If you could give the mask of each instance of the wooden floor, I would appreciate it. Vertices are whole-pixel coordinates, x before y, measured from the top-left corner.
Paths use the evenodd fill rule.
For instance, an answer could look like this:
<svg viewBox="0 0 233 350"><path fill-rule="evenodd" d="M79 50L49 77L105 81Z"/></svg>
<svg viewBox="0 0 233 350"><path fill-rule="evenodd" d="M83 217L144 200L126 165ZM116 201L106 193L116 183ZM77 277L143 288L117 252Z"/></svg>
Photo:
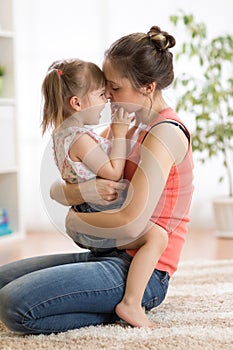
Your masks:
<svg viewBox="0 0 233 350"><path fill-rule="evenodd" d="M2 244L0 240L0 265L17 260L38 255L77 251L79 249L70 239L58 232L28 232L23 240L16 242L6 243ZM206 230L190 230L181 256L181 261L194 260L204 260L225 259L229 259L233 258L233 239L216 238L212 231Z"/></svg>

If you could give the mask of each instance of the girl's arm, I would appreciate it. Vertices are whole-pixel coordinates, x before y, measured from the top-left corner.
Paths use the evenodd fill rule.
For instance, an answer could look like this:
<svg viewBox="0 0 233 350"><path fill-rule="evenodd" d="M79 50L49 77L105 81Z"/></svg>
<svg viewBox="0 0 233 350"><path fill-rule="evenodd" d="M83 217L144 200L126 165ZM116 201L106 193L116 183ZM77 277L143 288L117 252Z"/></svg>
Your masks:
<svg viewBox="0 0 233 350"><path fill-rule="evenodd" d="M113 114L111 127L112 137L112 146L111 151L109 156L105 153L95 140L88 134L81 134L77 139L72 145L70 149L69 154L70 158L74 161L81 161L93 172L99 177L111 180L118 181L121 179L125 163L126 155L126 136L131 118L128 117L128 114L122 107Z"/></svg>
<svg viewBox="0 0 233 350"><path fill-rule="evenodd" d="M66 226L68 231L86 233L97 237L116 238L120 239L128 237L132 239L137 237L142 233L152 214L158 202L166 183L171 167L175 164L179 164L186 154L188 147L188 142L183 132L173 125L169 124L160 124L152 129L145 139L141 148L141 159L130 184L126 200L121 209L113 211L107 211L95 213L76 213L70 209L67 217Z"/></svg>
<svg viewBox="0 0 233 350"><path fill-rule="evenodd" d="M100 134L101 137L109 139L107 138L111 138L109 137L110 131L110 127L108 127L104 129Z"/></svg>

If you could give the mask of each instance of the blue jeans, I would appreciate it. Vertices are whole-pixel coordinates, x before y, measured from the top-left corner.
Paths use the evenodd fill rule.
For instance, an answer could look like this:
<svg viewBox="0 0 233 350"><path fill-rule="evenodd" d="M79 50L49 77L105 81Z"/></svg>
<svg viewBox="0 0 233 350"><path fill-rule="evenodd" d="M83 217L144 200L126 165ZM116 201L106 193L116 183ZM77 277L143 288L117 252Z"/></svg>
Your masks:
<svg viewBox="0 0 233 350"><path fill-rule="evenodd" d="M96 256L89 252L52 255L30 258L0 266L0 319L10 330L26 334L32 334L60 332L91 325L113 323L119 319L113 310L122 299L124 292L128 269L132 258L124 251L114 250L104 255ZM167 291L169 278L168 273L155 270L151 277L144 294L142 303L147 311L157 306L164 300Z"/></svg>
<svg viewBox="0 0 233 350"><path fill-rule="evenodd" d="M72 233L67 230L67 234L71 237L76 244L82 248L90 249L94 253L104 253L116 247L116 239L109 239L91 236L85 234L81 234L77 232L76 233L72 232ZM78 212L83 212L90 213L103 211L115 209L120 209L123 204L126 197L126 192L124 191L121 195L117 202L114 202L107 206L97 205L90 203L85 202L81 204L73 206L73 209Z"/></svg>
<svg viewBox="0 0 233 350"><path fill-rule="evenodd" d="M86 234L82 234L77 232L70 232L67 229L67 233L77 245L83 248L91 250L94 253L103 253L107 251L111 250L116 247L116 239L103 238L91 236ZM108 206L98 206L90 204L85 202L79 205L77 205L73 206L73 209L77 212L83 212L90 213L109 210L110 209L119 209L122 205L122 200L118 202Z"/></svg>

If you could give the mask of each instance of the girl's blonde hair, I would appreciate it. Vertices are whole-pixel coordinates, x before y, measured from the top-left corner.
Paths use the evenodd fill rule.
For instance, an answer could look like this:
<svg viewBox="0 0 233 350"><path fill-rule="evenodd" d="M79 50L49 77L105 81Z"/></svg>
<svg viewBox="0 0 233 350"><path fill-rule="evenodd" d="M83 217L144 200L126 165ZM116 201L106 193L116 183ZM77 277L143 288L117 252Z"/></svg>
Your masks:
<svg viewBox="0 0 233 350"><path fill-rule="evenodd" d="M42 135L50 127L55 128L57 127L74 112L71 107L69 102L71 97L76 96L81 98L88 93L105 86L105 78L103 72L98 66L91 62L83 61L79 59L67 59L53 62L48 69L47 73L42 85L43 105L43 117L41 125L42 127Z"/></svg>

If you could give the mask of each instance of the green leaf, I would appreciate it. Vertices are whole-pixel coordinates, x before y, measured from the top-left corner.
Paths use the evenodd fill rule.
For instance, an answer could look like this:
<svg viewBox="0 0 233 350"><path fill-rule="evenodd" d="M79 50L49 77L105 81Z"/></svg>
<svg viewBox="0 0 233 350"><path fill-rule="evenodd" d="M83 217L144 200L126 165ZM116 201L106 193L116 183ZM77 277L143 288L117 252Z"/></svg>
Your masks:
<svg viewBox="0 0 233 350"><path fill-rule="evenodd" d="M178 14L171 16L171 20L174 25L181 30L181 35L183 34L184 39L180 49L175 56L176 63L183 73L175 78L174 87L179 97L176 107L177 111L184 111L193 119L194 125L194 129L192 133L192 142L193 152L197 152L199 160L204 163L208 158L217 156L223 158L223 166L227 168L226 175L231 182L230 173L233 169L229 169L229 163L226 159L226 153L233 161L233 37L230 33L219 35L211 39L208 38L206 24L197 22L192 14L187 14L183 11L179 10ZM183 65L186 58L187 65Z"/></svg>

